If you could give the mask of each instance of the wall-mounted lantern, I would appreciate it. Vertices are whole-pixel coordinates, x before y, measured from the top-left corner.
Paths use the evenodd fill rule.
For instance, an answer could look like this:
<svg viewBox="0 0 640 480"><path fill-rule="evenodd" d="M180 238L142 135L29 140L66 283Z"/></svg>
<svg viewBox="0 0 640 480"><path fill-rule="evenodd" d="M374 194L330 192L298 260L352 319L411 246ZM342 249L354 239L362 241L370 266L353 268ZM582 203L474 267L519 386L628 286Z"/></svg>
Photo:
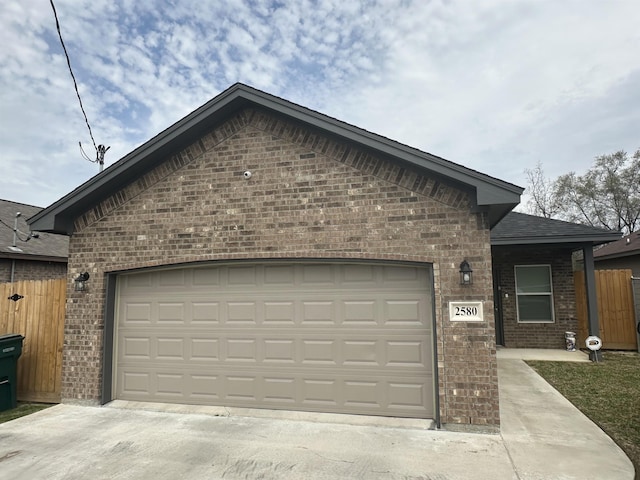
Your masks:
<svg viewBox="0 0 640 480"><path fill-rule="evenodd" d="M470 266L466 259L461 262L460 267L460 285L471 285L473 282L472 275L473 271Z"/></svg>
<svg viewBox="0 0 640 480"><path fill-rule="evenodd" d="M88 272L84 272L79 275L74 281L74 289L75 291L79 291L81 292L86 290L86 283L90 277L90 275Z"/></svg>

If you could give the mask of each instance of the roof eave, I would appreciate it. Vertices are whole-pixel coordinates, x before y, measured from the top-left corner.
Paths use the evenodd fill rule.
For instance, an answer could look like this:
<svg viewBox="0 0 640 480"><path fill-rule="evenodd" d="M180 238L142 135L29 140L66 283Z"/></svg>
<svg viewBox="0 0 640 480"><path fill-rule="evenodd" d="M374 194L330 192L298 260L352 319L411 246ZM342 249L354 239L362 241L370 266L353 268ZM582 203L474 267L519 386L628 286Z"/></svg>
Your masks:
<svg viewBox="0 0 640 480"><path fill-rule="evenodd" d="M73 231L73 219L92 205L123 187L122 177L130 179L152 167L155 161L173 153L236 111L250 105L256 105L367 148L474 189L476 206L487 208L490 226L493 226L519 203L523 188L481 173L383 137L241 84L236 84L163 131L99 174L95 176L50 206L30 218L28 222L32 230L70 235Z"/></svg>
<svg viewBox="0 0 640 480"><path fill-rule="evenodd" d="M572 236L566 235L538 237L534 236L505 238L491 239L491 246L497 246L520 245L538 245L561 244L590 244L594 246L615 241L619 239L619 235L613 235L608 233L601 236L583 235Z"/></svg>
<svg viewBox="0 0 640 480"><path fill-rule="evenodd" d="M21 253L0 252L0 258L5 259L17 260L26 261L38 261L47 262L64 263L68 263L68 257L53 256L41 255L33 254Z"/></svg>
<svg viewBox="0 0 640 480"><path fill-rule="evenodd" d="M495 226L515 208L519 203L519 194L518 196L518 202L514 201L510 203L496 204L490 205L486 208L489 225L490 230Z"/></svg>
<svg viewBox="0 0 640 480"><path fill-rule="evenodd" d="M624 252L613 253L605 255L601 255L597 256L594 253L594 261L608 260L610 259L623 258L633 256L640 256L640 249L639 251L638 249L634 251Z"/></svg>

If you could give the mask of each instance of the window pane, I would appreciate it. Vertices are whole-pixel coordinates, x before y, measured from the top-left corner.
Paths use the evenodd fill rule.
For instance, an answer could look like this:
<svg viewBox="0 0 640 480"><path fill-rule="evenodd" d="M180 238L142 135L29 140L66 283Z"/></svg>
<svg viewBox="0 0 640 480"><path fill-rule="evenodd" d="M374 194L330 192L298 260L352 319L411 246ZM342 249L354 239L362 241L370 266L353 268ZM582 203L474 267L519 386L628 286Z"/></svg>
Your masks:
<svg viewBox="0 0 640 480"><path fill-rule="evenodd" d="M553 321L552 306L551 296L547 295L530 295L522 296L518 296L518 305L519 321L523 322L530 321Z"/></svg>
<svg viewBox="0 0 640 480"><path fill-rule="evenodd" d="M516 277L517 293L551 293L550 270L549 266L516 266Z"/></svg>

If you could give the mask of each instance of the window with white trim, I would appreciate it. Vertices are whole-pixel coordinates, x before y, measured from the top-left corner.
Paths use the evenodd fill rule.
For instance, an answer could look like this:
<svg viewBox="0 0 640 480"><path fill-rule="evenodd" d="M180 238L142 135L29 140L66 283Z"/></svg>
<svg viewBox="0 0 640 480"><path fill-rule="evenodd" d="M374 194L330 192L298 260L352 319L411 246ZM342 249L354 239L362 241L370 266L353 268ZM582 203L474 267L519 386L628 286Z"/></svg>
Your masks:
<svg viewBox="0 0 640 480"><path fill-rule="evenodd" d="M523 266L515 266L515 276L516 290L517 312L518 322L525 323L554 323L554 312L551 269L550 265L525 265Z"/></svg>

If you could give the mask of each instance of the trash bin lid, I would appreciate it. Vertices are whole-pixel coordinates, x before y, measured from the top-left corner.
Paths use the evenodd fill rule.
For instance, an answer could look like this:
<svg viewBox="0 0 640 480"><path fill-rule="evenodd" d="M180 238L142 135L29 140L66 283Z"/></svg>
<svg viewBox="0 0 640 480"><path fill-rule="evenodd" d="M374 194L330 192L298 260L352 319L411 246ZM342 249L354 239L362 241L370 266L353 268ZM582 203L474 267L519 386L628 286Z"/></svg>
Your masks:
<svg viewBox="0 0 640 480"><path fill-rule="evenodd" d="M3 335L0 335L0 343L11 342L20 341L24 339L25 337L19 334L7 334Z"/></svg>

